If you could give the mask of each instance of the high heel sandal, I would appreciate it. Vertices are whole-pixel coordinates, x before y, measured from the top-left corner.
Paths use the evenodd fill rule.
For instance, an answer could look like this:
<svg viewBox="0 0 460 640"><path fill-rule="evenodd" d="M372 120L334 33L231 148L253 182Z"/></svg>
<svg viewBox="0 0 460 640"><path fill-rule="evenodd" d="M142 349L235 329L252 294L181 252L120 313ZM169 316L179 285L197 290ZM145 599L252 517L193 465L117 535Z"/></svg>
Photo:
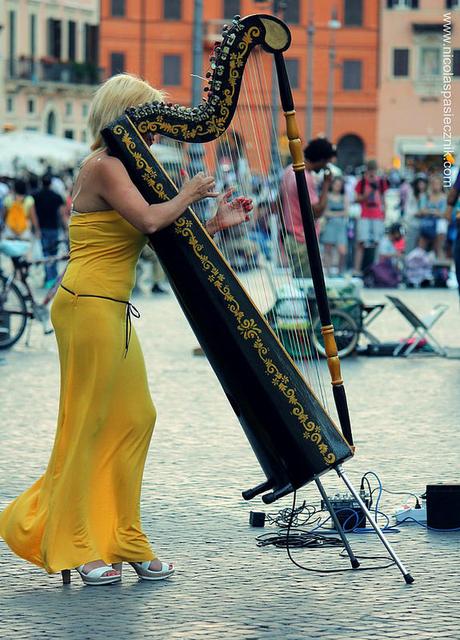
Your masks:
<svg viewBox="0 0 460 640"><path fill-rule="evenodd" d="M153 561L147 561L142 563L134 562L129 563L134 569L139 577L144 580L160 580L168 578L175 572L175 566L171 563L166 563L162 562L162 568L159 570L153 570L149 569L150 563Z"/></svg>
<svg viewBox="0 0 460 640"><path fill-rule="evenodd" d="M119 575L104 576L103 574L109 571L114 571L113 567L107 565L90 570L87 574L82 571L85 565L81 565L75 568L81 577L83 582L88 585L96 586L118 582L121 581L121 569L114 569L120 572ZM70 569L60 571L61 572L63 584L70 584L71 580L71 573Z"/></svg>

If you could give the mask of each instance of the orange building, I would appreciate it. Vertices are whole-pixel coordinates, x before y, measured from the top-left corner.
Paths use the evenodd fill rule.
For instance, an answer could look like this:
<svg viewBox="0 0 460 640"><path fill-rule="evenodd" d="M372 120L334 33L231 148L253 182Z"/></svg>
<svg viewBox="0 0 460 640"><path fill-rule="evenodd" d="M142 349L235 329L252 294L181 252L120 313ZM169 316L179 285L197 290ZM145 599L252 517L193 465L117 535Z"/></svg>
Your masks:
<svg viewBox="0 0 460 640"><path fill-rule="evenodd" d="M338 144L338 162L344 167L350 164L360 165L365 157L374 157L376 153L378 54L378 0L286 0L280 14L290 26L292 33L292 45L285 55L292 86L301 133L305 140L307 129L308 26L313 34L312 114L310 128L311 137L331 132L331 139ZM123 70L142 75L154 85L163 88L170 94L172 101L187 105L191 103L192 87L193 15L195 0L101 0L101 22L100 63L108 76ZM235 14L272 13L274 1L238 0L204 0L203 48L204 72L207 68L209 53L224 23ZM270 109L271 99L269 89L263 97L266 109ZM280 112L280 131L284 131ZM270 66L266 65L266 74L270 75ZM335 50L335 60L330 54ZM331 92L331 68L333 85ZM270 88L270 77L266 85ZM257 96L258 107L261 98Z"/></svg>

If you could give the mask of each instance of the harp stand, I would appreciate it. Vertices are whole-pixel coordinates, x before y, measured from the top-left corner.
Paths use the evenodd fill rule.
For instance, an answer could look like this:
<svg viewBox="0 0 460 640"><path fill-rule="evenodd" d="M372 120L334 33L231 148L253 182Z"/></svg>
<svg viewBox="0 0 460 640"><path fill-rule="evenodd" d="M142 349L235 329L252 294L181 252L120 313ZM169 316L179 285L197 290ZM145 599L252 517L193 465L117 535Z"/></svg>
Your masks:
<svg viewBox="0 0 460 640"><path fill-rule="evenodd" d="M401 572L407 584L412 584L414 579L400 560L390 544L383 534L377 523L355 488L350 481L339 464L335 469L339 477L344 483L348 489L360 506L367 519L385 547L391 557ZM348 550L347 546L345 546L350 557L350 561L352 558ZM345 535L342 530L343 535L341 535L342 540L344 539Z"/></svg>
<svg viewBox="0 0 460 640"><path fill-rule="evenodd" d="M327 507L336 530L342 541L344 545L346 551L349 557L351 565L353 569L357 569L360 565L360 564L353 552L344 530L333 508L322 484L320 480L316 477L315 482L321 495L323 500Z"/></svg>

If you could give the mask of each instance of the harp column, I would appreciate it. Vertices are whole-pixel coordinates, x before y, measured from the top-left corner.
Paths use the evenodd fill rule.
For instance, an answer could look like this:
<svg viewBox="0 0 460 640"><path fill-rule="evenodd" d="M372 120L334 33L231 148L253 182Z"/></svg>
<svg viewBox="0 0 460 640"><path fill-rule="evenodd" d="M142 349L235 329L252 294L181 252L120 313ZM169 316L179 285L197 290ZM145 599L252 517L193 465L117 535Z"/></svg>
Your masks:
<svg viewBox="0 0 460 640"><path fill-rule="evenodd" d="M354 446L346 396L341 373L340 362L331 319L323 271L314 221L314 217L305 176L305 164L293 100L286 69L282 53L274 53L280 91L280 95L286 121L286 128L296 181L308 255L319 315L321 323L321 332L323 336L335 402L342 431L350 446Z"/></svg>

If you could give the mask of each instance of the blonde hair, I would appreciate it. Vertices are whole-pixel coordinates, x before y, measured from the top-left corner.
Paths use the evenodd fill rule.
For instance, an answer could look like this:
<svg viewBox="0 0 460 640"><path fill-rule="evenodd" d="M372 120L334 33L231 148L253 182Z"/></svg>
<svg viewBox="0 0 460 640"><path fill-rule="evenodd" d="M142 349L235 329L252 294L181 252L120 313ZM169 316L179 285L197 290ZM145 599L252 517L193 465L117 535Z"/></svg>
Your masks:
<svg viewBox="0 0 460 640"><path fill-rule="evenodd" d="M91 104L88 120L88 126L94 140L91 146L92 153L85 158L84 163L107 147L101 133L102 129L122 115L127 108L154 101L161 101L165 98L162 92L154 88L146 81L132 74L122 73L111 77L97 89Z"/></svg>

